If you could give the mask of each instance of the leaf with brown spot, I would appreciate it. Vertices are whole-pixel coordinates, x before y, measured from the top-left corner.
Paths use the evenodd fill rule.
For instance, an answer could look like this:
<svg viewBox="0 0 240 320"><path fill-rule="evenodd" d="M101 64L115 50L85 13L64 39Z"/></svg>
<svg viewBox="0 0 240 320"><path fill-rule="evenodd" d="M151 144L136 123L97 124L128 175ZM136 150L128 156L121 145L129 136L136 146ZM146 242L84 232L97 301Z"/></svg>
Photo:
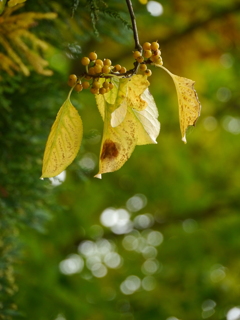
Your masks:
<svg viewBox="0 0 240 320"><path fill-rule="evenodd" d="M194 88L194 84L195 82L189 79L172 74L169 70L164 67L160 65L155 65L160 67L166 71L172 78L174 82L177 91L179 110L179 114L180 128L182 137L182 141L185 143L187 142L186 137L186 132L189 126L195 126L195 124L200 115L201 107L197 94Z"/></svg>
<svg viewBox="0 0 240 320"><path fill-rule="evenodd" d="M82 138L83 129L82 126L82 121L77 111L70 101L70 96L72 88L67 99L61 107L53 124L47 141L43 159L42 175L41 178L48 177L52 177L56 176L62 172L74 160L79 150Z"/></svg>
<svg viewBox="0 0 240 320"><path fill-rule="evenodd" d="M158 113L154 100L148 90L149 83L144 76L132 76L132 80L126 79L116 79L115 82L116 89L115 90L116 98L111 97L111 101L115 101L115 103L111 104L108 95L96 95L97 104L101 114L104 115L104 124L103 135L100 153L99 166L99 173L94 177L101 178L101 173L112 172L121 168L131 155L136 145L155 143L160 130L160 125L157 119ZM137 84L138 80L140 84L138 89Z"/></svg>

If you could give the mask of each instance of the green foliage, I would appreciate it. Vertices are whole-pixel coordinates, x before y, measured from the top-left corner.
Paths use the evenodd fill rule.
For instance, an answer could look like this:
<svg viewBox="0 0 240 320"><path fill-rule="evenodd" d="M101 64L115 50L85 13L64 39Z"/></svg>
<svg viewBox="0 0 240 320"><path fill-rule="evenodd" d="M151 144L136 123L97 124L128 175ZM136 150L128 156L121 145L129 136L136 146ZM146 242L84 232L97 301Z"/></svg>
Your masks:
<svg viewBox="0 0 240 320"><path fill-rule="evenodd" d="M45 320L56 319L87 320L138 319L165 320L171 317L187 320L204 318L222 320L231 308L239 306L240 227L239 206L240 171L239 166L239 74L240 66L238 40L240 17L237 1L161 1L164 11L162 16L154 17L147 13L146 7L135 0L134 4L141 42L158 40L162 47L164 63L175 74L196 80L196 86L203 108L196 130L190 131L187 146L180 143L177 109L177 98L173 94L174 86L167 75L154 72L151 80L151 91L159 108L159 118L163 126L156 146L137 147L128 164L102 181L91 178L97 171L97 159L102 127L100 115L96 112L94 97L86 92L81 93L81 103L77 93L72 94L72 102L78 108L85 124L82 148L79 155L67 172L66 180L60 185L55 187L48 181L39 180L43 150L47 136L56 114L67 93L67 75L78 68L80 63L78 58L66 61L58 51L49 51L47 58L51 65L60 65L51 78L33 74L29 78L18 75L11 77L1 71L0 102L1 115L0 122L0 177L0 251L1 319L20 318L20 313L27 319ZM24 10L51 11L54 6L59 18L54 28L49 22L41 23L32 31L55 44L61 47L62 43L77 43L85 51L96 50L100 54L131 68L133 59L129 59L129 51L133 50L134 44L127 38L113 36L119 25L111 25L113 30L107 34L107 19L97 25L100 36L98 40L94 40L89 15L79 6L74 15L75 25L71 17L72 3L63 0L59 8L55 3L47 1L28 1ZM107 239L102 256L108 273L103 277L97 277L83 252L77 248L88 240L99 249L103 239ZM107 207L114 218L118 209L125 209L129 215L128 221L135 231L124 234L116 234L112 228L101 223L100 216ZM142 280L147 277L145 284L132 294L124 294L120 286L132 274ZM84 268L79 272L67 274L60 269L61 263L67 259L84 262ZM161 233L163 237L161 243L153 249L146 249L144 240L150 229ZM118 253L122 259L118 268L107 267L107 248L111 248L111 253ZM121 16L125 15L125 1L111 1ZM126 249L126 236L134 236L129 244L143 246L130 251ZM117 35L126 33L126 29L122 28Z"/></svg>

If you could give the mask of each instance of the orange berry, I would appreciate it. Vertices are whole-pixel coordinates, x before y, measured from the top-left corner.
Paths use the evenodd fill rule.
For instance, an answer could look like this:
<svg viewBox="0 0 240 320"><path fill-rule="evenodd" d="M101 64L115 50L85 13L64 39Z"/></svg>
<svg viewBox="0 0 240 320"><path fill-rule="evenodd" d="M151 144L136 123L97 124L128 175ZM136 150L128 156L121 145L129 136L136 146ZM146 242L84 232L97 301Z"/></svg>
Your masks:
<svg viewBox="0 0 240 320"><path fill-rule="evenodd" d="M68 79L68 85L72 87L76 84L77 80L77 76L75 74L71 74Z"/></svg>
<svg viewBox="0 0 240 320"><path fill-rule="evenodd" d="M95 80L92 85L92 89L93 88L99 89L101 86L100 82L96 80Z"/></svg>
<svg viewBox="0 0 240 320"><path fill-rule="evenodd" d="M151 62L152 60L155 64L157 60L158 61L160 58L161 57L157 55L153 55L151 58Z"/></svg>
<svg viewBox="0 0 240 320"><path fill-rule="evenodd" d="M94 67L90 67L88 71L89 75L95 75L96 73Z"/></svg>
<svg viewBox="0 0 240 320"><path fill-rule="evenodd" d="M78 92L82 91L83 87L81 83L77 83L75 87L74 86L74 90L76 90Z"/></svg>
<svg viewBox="0 0 240 320"><path fill-rule="evenodd" d="M146 69L148 70L145 70L145 75L148 77L152 75L152 71L150 69Z"/></svg>
<svg viewBox="0 0 240 320"><path fill-rule="evenodd" d="M111 69L109 65L104 65L102 69L102 72L106 74L109 74L111 71Z"/></svg>
<svg viewBox="0 0 240 320"><path fill-rule="evenodd" d="M148 50L144 51L144 57L146 58L150 58L152 55L152 51L151 50Z"/></svg>
<svg viewBox="0 0 240 320"><path fill-rule="evenodd" d="M96 73L101 73L102 71L102 66L100 64L96 64L94 67L95 74Z"/></svg>
<svg viewBox="0 0 240 320"><path fill-rule="evenodd" d="M163 61L161 57L162 56L158 56L155 60L154 58L154 62L153 60L154 63L159 65L163 65Z"/></svg>
<svg viewBox="0 0 240 320"><path fill-rule="evenodd" d="M153 55L156 55L160 56L161 55L161 51L158 49L153 51Z"/></svg>
<svg viewBox="0 0 240 320"><path fill-rule="evenodd" d="M118 63L117 66L116 64L114 68L115 70L116 71L120 71L121 67L120 63L119 65Z"/></svg>
<svg viewBox="0 0 240 320"><path fill-rule="evenodd" d="M97 59L97 54L94 52L90 52L88 56L91 61L92 59L92 61Z"/></svg>
<svg viewBox="0 0 240 320"><path fill-rule="evenodd" d="M88 89L90 85L91 84L87 81L84 81L82 84L82 85L84 89Z"/></svg>
<svg viewBox="0 0 240 320"><path fill-rule="evenodd" d="M100 59L96 59L95 64L99 64L99 65L103 66L103 61Z"/></svg>
<svg viewBox="0 0 240 320"><path fill-rule="evenodd" d="M140 63L144 62L144 57L143 56L139 56L136 60L138 60L136 61Z"/></svg>
<svg viewBox="0 0 240 320"><path fill-rule="evenodd" d="M126 73L127 71L128 70L124 67L121 67L120 71L118 71L122 74Z"/></svg>
<svg viewBox="0 0 240 320"><path fill-rule="evenodd" d="M145 71L147 68L146 64L140 64L140 68L139 66L140 70Z"/></svg>
<svg viewBox="0 0 240 320"><path fill-rule="evenodd" d="M94 94L98 94L99 93L99 89L97 88L92 88L91 87L90 92Z"/></svg>
<svg viewBox="0 0 240 320"><path fill-rule="evenodd" d="M110 82L109 84L109 88L110 90L113 89L114 86L113 83Z"/></svg>
<svg viewBox="0 0 240 320"><path fill-rule="evenodd" d="M102 85L104 89L105 87L105 89L109 88L109 82L105 81Z"/></svg>
<svg viewBox="0 0 240 320"><path fill-rule="evenodd" d="M109 66L111 66L112 63L110 59L104 59L103 64Z"/></svg>
<svg viewBox="0 0 240 320"><path fill-rule="evenodd" d="M143 49L146 50L150 50L151 48L151 43L147 42L146 41L143 45Z"/></svg>
<svg viewBox="0 0 240 320"><path fill-rule="evenodd" d="M136 59L141 56L142 56L141 52L139 51L134 51L133 54L134 59Z"/></svg>
<svg viewBox="0 0 240 320"><path fill-rule="evenodd" d="M159 43L157 42L152 42L151 45L151 49L154 50L158 50L159 46Z"/></svg>
<svg viewBox="0 0 240 320"><path fill-rule="evenodd" d="M101 94L105 94L107 92L106 88L103 87L99 89L99 93Z"/></svg>
<svg viewBox="0 0 240 320"><path fill-rule="evenodd" d="M87 57L83 57L81 60L82 65L86 66L89 65L90 61L91 60Z"/></svg>

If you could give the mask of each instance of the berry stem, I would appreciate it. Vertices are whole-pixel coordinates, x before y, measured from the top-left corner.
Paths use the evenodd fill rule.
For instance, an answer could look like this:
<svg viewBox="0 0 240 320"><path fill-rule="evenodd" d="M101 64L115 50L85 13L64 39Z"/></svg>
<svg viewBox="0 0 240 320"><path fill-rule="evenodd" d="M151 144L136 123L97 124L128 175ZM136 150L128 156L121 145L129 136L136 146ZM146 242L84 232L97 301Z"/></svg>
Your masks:
<svg viewBox="0 0 240 320"><path fill-rule="evenodd" d="M142 46L140 45L138 33L136 20L131 0L126 0L127 5L131 20L132 24L133 33L135 44L135 49L141 52L142 54Z"/></svg>

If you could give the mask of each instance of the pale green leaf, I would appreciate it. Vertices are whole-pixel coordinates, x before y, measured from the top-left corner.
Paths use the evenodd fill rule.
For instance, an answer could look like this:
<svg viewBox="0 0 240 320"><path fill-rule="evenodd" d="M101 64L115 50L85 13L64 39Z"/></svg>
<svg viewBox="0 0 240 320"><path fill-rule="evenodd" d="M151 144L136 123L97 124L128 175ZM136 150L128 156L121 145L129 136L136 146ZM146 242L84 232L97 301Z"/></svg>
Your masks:
<svg viewBox="0 0 240 320"><path fill-rule="evenodd" d="M153 97L147 88L141 96L141 98L145 101L147 105L144 110L140 111L133 109L132 110L135 115L139 121L137 122L138 124L138 136L137 145L151 144L152 143L157 144L156 138L158 137L160 130L160 123L157 118L158 118L158 110Z"/></svg>
<svg viewBox="0 0 240 320"><path fill-rule="evenodd" d="M127 93L128 83L129 79L123 78L115 78L111 79L112 84L113 82L114 87L107 93L103 95L96 95L97 106L102 117L104 120L105 115L104 114L105 110L104 105L104 101L108 102L110 104L115 105L115 109L117 109L125 98ZM103 83L106 79L99 79L99 82Z"/></svg>
<svg viewBox="0 0 240 320"><path fill-rule="evenodd" d="M79 150L82 138L83 129L82 126L82 121L77 111L70 101L70 94L60 109L58 113L55 121L53 124L47 141L43 159L42 175L41 178L48 177L52 177L56 176L62 172L75 158Z"/></svg>

